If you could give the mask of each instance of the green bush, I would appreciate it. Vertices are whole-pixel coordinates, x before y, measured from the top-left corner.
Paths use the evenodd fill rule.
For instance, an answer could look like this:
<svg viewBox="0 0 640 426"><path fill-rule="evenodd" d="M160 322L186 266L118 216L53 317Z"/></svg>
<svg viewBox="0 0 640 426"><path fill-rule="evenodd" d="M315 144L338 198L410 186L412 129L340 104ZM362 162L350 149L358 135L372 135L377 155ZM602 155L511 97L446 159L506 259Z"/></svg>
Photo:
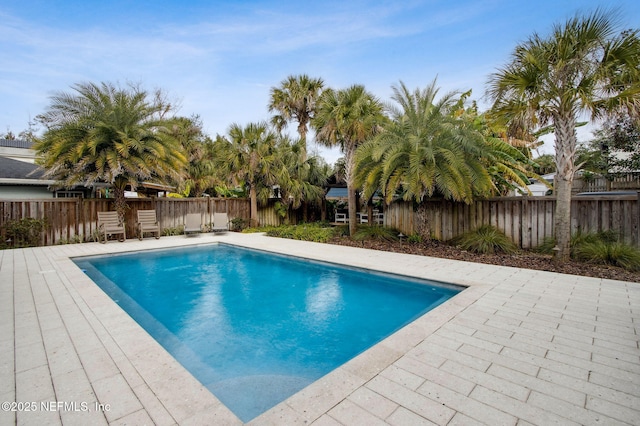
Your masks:
<svg viewBox="0 0 640 426"><path fill-rule="evenodd" d="M509 253L513 253L517 251L516 245L500 230L490 225L483 225L475 230L466 233L452 241L456 245L465 250L480 254L492 254L498 252Z"/></svg>
<svg viewBox="0 0 640 426"><path fill-rule="evenodd" d="M250 220L237 217L231 220L231 231L237 232L241 232L242 231L248 227L250 223Z"/></svg>
<svg viewBox="0 0 640 426"><path fill-rule="evenodd" d="M334 227L334 235L337 237L345 237L350 235L349 229L349 225L339 225Z"/></svg>
<svg viewBox="0 0 640 426"><path fill-rule="evenodd" d="M79 235L76 235L68 239L62 238L56 243L59 245L76 244L84 242L83 241L83 237Z"/></svg>
<svg viewBox="0 0 640 426"><path fill-rule="evenodd" d="M571 250L571 257L575 257L574 249L585 243L601 241L600 235L607 239L614 238L614 242L617 240L617 236L609 232L597 233L589 233L585 234L580 232L577 232L572 235L570 242ZM555 254L553 250L556 245L556 241L554 237L545 237L542 244L535 248L534 251L541 253L550 255Z"/></svg>
<svg viewBox="0 0 640 426"><path fill-rule="evenodd" d="M553 249L556 245L556 241L554 237L545 237L542 243L536 247L531 250L542 254L546 254L550 255L553 254Z"/></svg>
<svg viewBox="0 0 640 426"><path fill-rule="evenodd" d="M23 218L18 220L10 220L5 225L7 240L10 240L7 245L14 248L29 247L35 247L39 245L41 240L41 235L46 226L46 221L43 219Z"/></svg>
<svg viewBox="0 0 640 426"><path fill-rule="evenodd" d="M630 270L640 270L640 251L629 245L618 241L612 242L604 240L593 241L585 242L574 248L574 257L578 260L588 262L618 266Z"/></svg>
<svg viewBox="0 0 640 426"><path fill-rule="evenodd" d="M407 237L407 242L415 244L418 244L423 242L423 239L421 235L417 234L412 234Z"/></svg>
<svg viewBox="0 0 640 426"><path fill-rule="evenodd" d="M182 235L184 232L184 225L180 225L176 227L171 227L163 228L162 231L162 235L165 236L171 236Z"/></svg>
<svg viewBox="0 0 640 426"><path fill-rule="evenodd" d="M375 226L362 226L358 227L353 237L353 239L357 241L370 240L393 241L398 241L398 231L394 229L386 227L373 225Z"/></svg>
<svg viewBox="0 0 640 426"><path fill-rule="evenodd" d="M640 269L640 251L634 247L620 241L620 235L614 231L609 230L596 233L584 233L578 232L573 235L571 239L571 257L576 260L580 261L603 264L618 266L630 270L636 270ZM553 254L553 249L556 243L554 238L546 238L540 246L536 248L537 251L548 254Z"/></svg>
<svg viewBox="0 0 640 426"><path fill-rule="evenodd" d="M302 224L300 225L290 225L275 227L268 230L266 232L268 236L293 239L298 240L318 242L328 242L334 235L334 229L330 227L326 227L319 224Z"/></svg>
<svg viewBox="0 0 640 426"><path fill-rule="evenodd" d="M262 226L260 227L247 227L245 228L240 232L245 233L260 233L262 232L267 233L272 230L278 228L275 226Z"/></svg>

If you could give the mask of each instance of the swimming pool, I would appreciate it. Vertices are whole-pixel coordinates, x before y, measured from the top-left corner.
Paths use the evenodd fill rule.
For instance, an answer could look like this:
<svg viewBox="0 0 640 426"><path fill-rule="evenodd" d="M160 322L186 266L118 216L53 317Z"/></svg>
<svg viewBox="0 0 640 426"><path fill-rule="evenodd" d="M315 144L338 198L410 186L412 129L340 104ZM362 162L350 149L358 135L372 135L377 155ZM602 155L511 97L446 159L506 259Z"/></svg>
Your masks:
<svg viewBox="0 0 640 426"><path fill-rule="evenodd" d="M219 399L243 421L250 420L334 369L459 292L462 288L404 279L390 275L375 273L219 244L205 246L76 259L76 263L109 295Z"/></svg>

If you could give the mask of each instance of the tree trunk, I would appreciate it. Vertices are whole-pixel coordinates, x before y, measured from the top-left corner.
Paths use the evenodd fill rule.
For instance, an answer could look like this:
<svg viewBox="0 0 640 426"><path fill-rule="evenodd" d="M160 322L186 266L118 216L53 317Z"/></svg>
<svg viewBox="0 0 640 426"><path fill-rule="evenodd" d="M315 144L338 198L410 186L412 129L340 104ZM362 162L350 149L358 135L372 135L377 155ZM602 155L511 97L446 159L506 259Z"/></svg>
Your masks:
<svg viewBox="0 0 640 426"><path fill-rule="evenodd" d="M357 223L357 203L356 192L351 182L347 182L348 200L349 224L349 233L350 237L353 237L356 231Z"/></svg>
<svg viewBox="0 0 640 426"><path fill-rule="evenodd" d="M574 163L577 141L575 129L575 119L570 113L563 116L559 115L554 117L555 133L556 137L555 158L557 168L554 191L556 196L556 204L554 220L554 232L558 250L556 252L556 260L563 262L569 260L570 256L571 222L571 201L573 181L575 169Z"/></svg>
<svg viewBox="0 0 640 426"><path fill-rule="evenodd" d="M572 182L565 179L560 178L555 180L556 200L556 206L554 218L554 225L556 244L558 249L556 252L556 260L563 262L568 261L570 257L571 224L570 221L571 215L570 211L571 201L571 194Z"/></svg>
<svg viewBox="0 0 640 426"><path fill-rule="evenodd" d="M122 223L125 223L125 216L128 206L126 202L125 191L125 185L119 184L117 181L113 186L113 192L115 201L114 202L114 206L119 218Z"/></svg>
<svg viewBox="0 0 640 426"><path fill-rule="evenodd" d="M420 203L415 210L414 214L415 226L414 224L415 232L425 241L431 241L431 229L429 221L429 216L427 210L426 204L424 202L420 202Z"/></svg>
<svg viewBox="0 0 640 426"><path fill-rule="evenodd" d="M259 226L258 214L257 201L257 194L256 190L255 185L250 185L250 221L252 226L257 227Z"/></svg>
<svg viewBox="0 0 640 426"><path fill-rule="evenodd" d="M345 163L345 179L347 183L348 201L349 223L349 231L350 237L353 237L356 231L357 223L357 213L358 209L356 193L356 189L353 182L355 165L354 163L355 159L355 144L345 143L344 151Z"/></svg>

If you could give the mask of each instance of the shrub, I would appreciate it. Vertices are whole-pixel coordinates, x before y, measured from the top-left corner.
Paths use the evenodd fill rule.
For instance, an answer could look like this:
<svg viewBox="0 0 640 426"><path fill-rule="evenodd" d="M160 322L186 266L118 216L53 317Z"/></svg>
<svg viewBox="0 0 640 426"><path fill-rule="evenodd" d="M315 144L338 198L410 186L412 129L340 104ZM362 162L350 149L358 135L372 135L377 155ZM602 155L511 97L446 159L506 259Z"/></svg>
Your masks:
<svg viewBox="0 0 640 426"><path fill-rule="evenodd" d="M585 233L578 232L573 235L571 239L571 256L574 260L617 266L630 270L636 270L640 269L640 251L634 247L620 241L620 235L614 231L609 230L596 233ZM552 254L556 243L554 238L548 238L535 250L548 254Z"/></svg>
<svg viewBox="0 0 640 426"><path fill-rule="evenodd" d="M247 227L245 228L240 232L245 233L260 233L262 232L267 233L272 230L278 228L274 226L262 226L260 227Z"/></svg>
<svg viewBox="0 0 640 426"><path fill-rule="evenodd" d="M398 231L394 229L386 227L373 225L374 226L362 226L358 227L353 237L353 239L357 241L370 240L393 241L398 241Z"/></svg>
<svg viewBox="0 0 640 426"><path fill-rule="evenodd" d="M68 239L62 238L58 241L58 245L74 244L83 243L83 239L81 235L76 235Z"/></svg>
<svg viewBox="0 0 640 426"><path fill-rule="evenodd" d="M493 226L483 225L475 230L468 232L453 240L454 244L465 250L476 253L483 254L492 254L497 252L510 253L516 252L517 248L513 242L501 231Z"/></svg>
<svg viewBox="0 0 640 426"><path fill-rule="evenodd" d="M247 228L250 224L250 220L237 217L231 220L231 231L240 232Z"/></svg>
<svg viewBox="0 0 640 426"><path fill-rule="evenodd" d="M39 245L42 231L45 229L46 221L42 219L27 218L23 218L18 220L10 220L5 225L7 239L11 240L9 245L15 248L26 247L34 247Z"/></svg>
<svg viewBox="0 0 640 426"><path fill-rule="evenodd" d="M333 228L323 226L319 224L303 224L299 225L291 225L275 227L266 231L268 236L293 239L306 241L321 242L328 242L333 237L334 233Z"/></svg>
<svg viewBox="0 0 640 426"><path fill-rule="evenodd" d="M412 234L407 237L407 242L415 244L418 244L423 242L423 239L421 235L417 234Z"/></svg>
<svg viewBox="0 0 640 426"><path fill-rule="evenodd" d="M592 241L585 242L575 247L574 252L575 258L579 260L594 263L606 264L620 267L630 270L640 270L640 251L629 245L618 241L612 242L605 240Z"/></svg>
<svg viewBox="0 0 640 426"><path fill-rule="evenodd" d="M534 252L536 252L549 255L553 254L553 249L556 245L556 241L554 237L545 237L542 243L533 249Z"/></svg>
<svg viewBox="0 0 640 426"><path fill-rule="evenodd" d="M570 243L571 249L571 257L575 257L574 249L584 243L600 241L600 235L602 235L608 239L613 237L616 241L618 237L610 232L594 233L589 233L585 234L581 232L577 232L572 235ZM542 244L535 248L535 251L540 253L552 255L557 242L554 237L545 237Z"/></svg>
<svg viewBox="0 0 640 426"><path fill-rule="evenodd" d="M348 225L339 225L334 228L334 235L337 237L342 237L349 236L350 234Z"/></svg>
<svg viewBox="0 0 640 426"><path fill-rule="evenodd" d="M169 236L182 235L184 232L184 226L180 225L176 227L171 227L163 228L162 233L163 236Z"/></svg>

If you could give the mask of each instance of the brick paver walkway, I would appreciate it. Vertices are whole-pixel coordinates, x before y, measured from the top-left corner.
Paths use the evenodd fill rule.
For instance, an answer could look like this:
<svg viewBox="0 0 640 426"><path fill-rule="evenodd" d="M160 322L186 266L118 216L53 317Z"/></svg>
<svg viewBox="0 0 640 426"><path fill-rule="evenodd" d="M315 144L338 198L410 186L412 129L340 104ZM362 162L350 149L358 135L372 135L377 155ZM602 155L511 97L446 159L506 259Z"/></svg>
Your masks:
<svg viewBox="0 0 640 426"><path fill-rule="evenodd" d="M459 284L470 288L251 422L255 424L374 425L378 424L497 425L640 425L640 284L438 259L230 233L196 238L164 237L159 240L115 242L0 251L0 421L0 425L109 424L242 424L235 416L181 366L74 265L69 257L223 241L244 246Z"/></svg>

